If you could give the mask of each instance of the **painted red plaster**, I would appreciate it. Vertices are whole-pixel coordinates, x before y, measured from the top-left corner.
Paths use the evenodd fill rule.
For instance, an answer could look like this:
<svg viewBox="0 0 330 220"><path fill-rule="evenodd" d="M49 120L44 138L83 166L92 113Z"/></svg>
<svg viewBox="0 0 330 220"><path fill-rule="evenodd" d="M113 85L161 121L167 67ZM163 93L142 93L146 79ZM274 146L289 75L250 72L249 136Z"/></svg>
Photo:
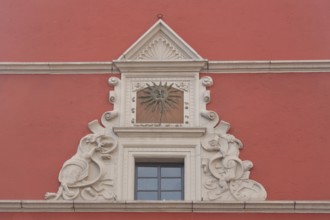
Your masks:
<svg viewBox="0 0 330 220"><path fill-rule="evenodd" d="M204 57L211 60L266 60L289 59L330 59L330 1L326 0L269 0L242 0L228 1L210 0L206 1L194 0L141 0L137 1L127 0L69 0L59 0L53 1L35 0L31 1L21 0L2 0L0 10L0 61L109 61L115 59L119 56L156 21L156 14L162 13L166 22L197 51Z"/></svg>
<svg viewBox="0 0 330 220"><path fill-rule="evenodd" d="M330 198L328 187L330 183L329 171L330 139L328 132L330 128L330 77L329 73L291 73L289 74L247 74L221 75L213 74L214 84L211 88L212 100L207 108L217 111L221 118L232 125L231 133L241 140L245 145L241 153L241 158L253 161L255 167L251 173L253 179L263 184L267 190L269 200L326 200ZM43 199L44 192L57 190L58 184L57 177L63 163L75 153L80 138L88 133L87 124L94 119L99 119L104 112L113 108L108 101L108 92L110 88L107 83L108 75L0 75L0 129L1 143L0 166L1 180L0 199Z"/></svg>
<svg viewBox="0 0 330 220"><path fill-rule="evenodd" d="M62 0L52 1L36 0L32 1L14 0L2 0L0 10L0 61L109 61L117 58L156 21L156 14L163 13L165 21L202 56L211 60L330 59L330 2L326 0L309 1L267 0L206 1L194 0L171 1L167 0L112 1ZM231 132L245 144L240 158L253 161L255 166L251 173L253 179L263 184L267 191L269 200L328 200L330 196L329 158L330 150L330 77L329 73L291 73L287 74L236 74L222 75L210 74L215 82L211 89L212 101L207 108L217 111L222 119L232 124ZM43 199L44 192L57 190L58 184L57 177L63 163L75 153L80 138L88 133L87 123L95 119L99 119L104 112L113 108L108 101L108 92L111 88L107 84L108 75L0 75L0 170L1 176L0 199ZM329 219L328 215L288 214L160 213L0 213L0 220L79 219L131 219L239 219Z"/></svg>
<svg viewBox="0 0 330 220"><path fill-rule="evenodd" d="M0 137L5 141L1 144L0 165L0 171L3 175L1 179L0 199L42 199L45 191L57 190L58 184L57 176L63 162L71 157L76 151L80 138L89 133L87 123L95 119L99 119L105 111L112 109L107 94L110 88L107 83L108 75L0 75Z"/></svg>
<svg viewBox="0 0 330 220"><path fill-rule="evenodd" d="M330 181L327 174L329 169L330 141L329 133L330 129L330 77L329 73L292 73L288 74L253 74L223 75L214 77L214 86L211 90L215 96L208 107L217 111L222 119L231 123L232 127L230 132L240 139L245 145L241 153L241 158L250 160L254 163L255 167L251 173L252 178L262 183L268 191L268 199L279 200L293 199L302 200L329 199L330 195L328 188Z"/></svg>

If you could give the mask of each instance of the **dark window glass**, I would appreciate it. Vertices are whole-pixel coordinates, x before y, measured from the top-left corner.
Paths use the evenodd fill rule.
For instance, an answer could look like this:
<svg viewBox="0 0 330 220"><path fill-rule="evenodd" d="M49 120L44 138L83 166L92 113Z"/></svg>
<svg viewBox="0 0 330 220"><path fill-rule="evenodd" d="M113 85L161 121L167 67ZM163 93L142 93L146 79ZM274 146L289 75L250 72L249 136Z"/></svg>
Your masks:
<svg viewBox="0 0 330 220"><path fill-rule="evenodd" d="M138 167L137 170L137 175L140 177L158 177L158 174L157 167Z"/></svg>
<svg viewBox="0 0 330 220"><path fill-rule="evenodd" d="M158 193L156 192L150 192L142 191L137 193L137 198L135 199L140 200L158 200Z"/></svg>
<svg viewBox="0 0 330 220"><path fill-rule="evenodd" d="M181 192L177 192L171 191L173 192L161 192L161 200L182 200L182 196Z"/></svg>
<svg viewBox="0 0 330 220"><path fill-rule="evenodd" d="M171 163L136 163L135 176L135 200L182 200L184 199L184 173L183 164Z"/></svg>
<svg viewBox="0 0 330 220"><path fill-rule="evenodd" d="M161 190L181 190L182 186L182 183L181 178L162 178L161 181Z"/></svg>
<svg viewBox="0 0 330 220"><path fill-rule="evenodd" d="M158 179L152 178L138 178L137 181L137 190L158 190Z"/></svg>
<svg viewBox="0 0 330 220"><path fill-rule="evenodd" d="M176 167L162 167L161 170L161 177L181 177L182 173L180 168Z"/></svg>

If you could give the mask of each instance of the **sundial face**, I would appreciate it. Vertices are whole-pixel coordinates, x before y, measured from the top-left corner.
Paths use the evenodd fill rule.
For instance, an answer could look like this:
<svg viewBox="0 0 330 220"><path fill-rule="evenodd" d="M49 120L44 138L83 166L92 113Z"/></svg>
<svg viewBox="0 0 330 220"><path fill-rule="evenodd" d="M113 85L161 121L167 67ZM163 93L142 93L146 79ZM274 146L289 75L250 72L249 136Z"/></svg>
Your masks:
<svg viewBox="0 0 330 220"><path fill-rule="evenodd" d="M139 82L133 83L131 103L131 117L132 115L131 124L134 126L151 126L174 127L190 126L189 115L190 111L189 102L189 89L190 81L167 81L163 82L161 81L151 80L149 81Z"/></svg>
<svg viewBox="0 0 330 220"><path fill-rule="evenodd" d="M173 83L169 84L160 82L157 84L153 81L151 85L147 83L145 88L137 92L137 99L136 112L137 110L136 119L136 123L160 123L158 124L167 123L177 123L181 124L184 123L184 113L183 109L184 103L184 92L178 89L173 87Z"/></svg>

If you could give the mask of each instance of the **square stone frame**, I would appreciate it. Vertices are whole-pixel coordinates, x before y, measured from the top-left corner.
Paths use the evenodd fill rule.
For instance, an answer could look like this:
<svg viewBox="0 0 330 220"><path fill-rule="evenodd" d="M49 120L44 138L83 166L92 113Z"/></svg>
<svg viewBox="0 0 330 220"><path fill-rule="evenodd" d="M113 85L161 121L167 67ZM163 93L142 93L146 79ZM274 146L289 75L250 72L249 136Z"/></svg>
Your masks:
<svg viewBox="0 0 330 220"><path fill-rule="evenodd" d="M189 116L188 120L190 124L186 125L183 122L179 127L196 127L199 123L199 113L198 109L200 105L200 99L195 97L200 97L199 86L199 76L197 72L188 72L183 74L180 72L153 72L151 75L147 73L136 73L132 74L122 73L121 76L121 84L120 86L122 89L115 87L122 98L120 105L116 106L116 104L114 110L118 110L123 113L123 117L120 117L120 125L130 127L135 126L140 124L131 123L132 118L134 118L134 114L130 111L136 108L136 106L132 104L132 98L137 98L133 95L134 93L133 88L135 83L151 83L153 82L157 84L162 83L170 82L183 83L187 83L188 87L188 91L184 92L184 102L189 103L189 109L184 109L184 114ZM178 127L174 122L172 125L168 124L170 128L171 127ZM136 127L147 127L142 125ZM163 128L166 125L162 125Z"/></svg>
<svg viewBox="0 0 330 220"><path fill-rule="evenodd" d="M190 140L185 139L163 138L160 140L155 142L155 138L131 138L125 139L119 141L118 170L118 200L134 200L135 172L135 161L153 161L158 160L164 162L171 162L184 161L184 200L195 200L201 197L201 165L201 157L199 139L195 139L191 138Z"/></svg>

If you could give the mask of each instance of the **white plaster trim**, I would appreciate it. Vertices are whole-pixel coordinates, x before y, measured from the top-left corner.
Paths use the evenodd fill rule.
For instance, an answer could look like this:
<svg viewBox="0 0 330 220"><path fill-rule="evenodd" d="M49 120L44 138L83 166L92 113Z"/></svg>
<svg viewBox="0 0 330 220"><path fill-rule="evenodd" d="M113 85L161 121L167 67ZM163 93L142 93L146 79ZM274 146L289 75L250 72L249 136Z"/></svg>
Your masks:
<svg viewBox="0 0 330 220"><path fill-rule="evenodd" d="M330 72L330 60L256 60L254 61L208 61L201 71L204 73L225 73L278 73L301 72ZM0 74L102 74L119 73L118 69L114 66L112 62L0 62ZM195 68L198 67L199 63Z"/></svg>
<svg viewBox="0 0 330 220"><path fill-rule="evenodd" d="M185 137L200 137L204 135L206 131L206 128L159 128L151 127L153 128L132 127L117 127L113 128L114 133L119 137L145 137L149 136L154 137Z"/></svg>
<svg viewBox="0 0 330 220"><path fill-rule="evenodd" d="M113 72L113 67L112 62L0 62L0 74L100 74L109 73Z"/></svg>
<svg viewBox="0 0 330 220"><path fill-rule="evenodd" d="M201 187L200 176L198 176L201 172L201 167L196 164L200 164L200 148L198 144L198 139L191 138L188 140L177 140L173 138L162 138L159 144L154 143L160 140L156 138L142 138L137 137L133 138L123 138L120 140L119 153L119 173L121 174L118 178L118 189L117 195L119 200L134 200L134 182L135 160L148 159L163 159L169 161L171 161L179 159L184 161L184 165L185 175L184 180L185 184L184 191L185 196L184 200L190 201L201 197L200 192Z"/></svg>
<svg viewBox="0 0 330 220"><path fill-rule="evenodd" d="M259 60L254 61L209 61L207 66L202 69L202 72L213 73L276 73L299 72L330 72L330 60L271 60L267 61Z"/></svg>
<svg viewBox="0 0 330 220"><path fill-rule="evenodd" d="M56 201L34 200L0 200L0 212L202 212L225 213L306 213L330 213L330 201L320 201L316 200L308 201L293 201L289 200L275 201L249 202L224 202L182 201L125 201L105 202L101 201L89 202L76 200L72 201Z"/></svg>
<svg viewBox="0 0 330 220"><path fill-rule="evenodd" d="M206 64L207 60L185 60L163 61L150 61L146 60L128 61L122 61L118 60L120 61L112 61L119 70L120 68L120 72L125 73L142 73L149 72L147 73L162 72L167 72L165 73L171 72L175 74L179 72L188 72L186 73L195 72L200 72L203 67Z"/></svg>

